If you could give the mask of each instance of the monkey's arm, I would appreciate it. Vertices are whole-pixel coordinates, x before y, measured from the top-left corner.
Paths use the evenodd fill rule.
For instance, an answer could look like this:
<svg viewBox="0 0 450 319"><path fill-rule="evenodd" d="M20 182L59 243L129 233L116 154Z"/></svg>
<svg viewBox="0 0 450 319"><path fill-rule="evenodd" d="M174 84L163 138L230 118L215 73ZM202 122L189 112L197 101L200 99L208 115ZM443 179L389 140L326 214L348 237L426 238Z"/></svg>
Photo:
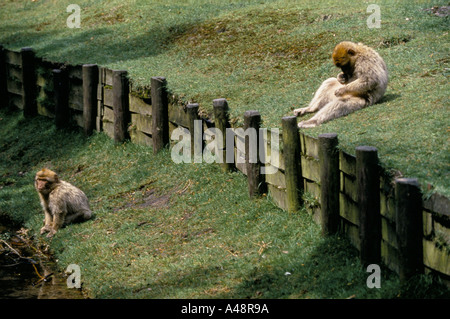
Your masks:
<svg viewBox="0 0 450 319"><path fill-rule="evenodd" d="M41 205L43 209L44 213L44 226L41 228L40 233L42 234L51 230L52 227L53 217L45 199L42 194L39 194Z"/></svg>
<svg viewBox="0 0 450 319"><path fill-rule="evenodd" d="M59 203L58 207L55 208L53 212L54 213L52 226L47 237L51 237L62 227L64 223L65 217L67 214L67 210L64 204L65 203Z"/></svg>
<svg viewBox="0 0 450 319"><path fill-rule="evenodd" d="M360 97L364 97L367 93L369 91L373 89L374 89L377 84L376 81L371 80L368 78L359 78L354 81L340 88L335 91L335 95L338 97L348 94L349 95Z"/></svg>
<svg viewBox="0 0 450 319"><path fill-rule="evenodd" d="M343 72L342 72L338 74L337 77L338 82L342 84L346 84L347 83L349 79L347 75Z"/></svg>

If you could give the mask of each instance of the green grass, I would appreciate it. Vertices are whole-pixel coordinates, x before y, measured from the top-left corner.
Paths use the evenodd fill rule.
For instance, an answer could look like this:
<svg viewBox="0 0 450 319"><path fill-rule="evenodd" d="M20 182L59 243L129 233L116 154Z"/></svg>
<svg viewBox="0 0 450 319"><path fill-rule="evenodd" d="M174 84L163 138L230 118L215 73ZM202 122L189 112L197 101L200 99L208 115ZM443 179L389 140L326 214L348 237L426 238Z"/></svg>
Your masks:
<svg viewBox="0 0 450 319"><path fill-rule="evenodd" d="M307 131L312 136L324 132L338 132L341 147L352 154L356 146L367 144L378 147L382 165L387 168L399 170L406 176L419 178L425 191L431 189L450 196L450 173L449 127L450 109L448 101L449 49L448 18L439 18L423 10L436 5L446 5L447 1L377 1L381 11L381 29L367 28L367 3L351 1L249 1L218 1L214 0L168 1L111 1L88 0L76 2L81 6L81 29L66 28L66 6L73 1L35 1L5 1L0 4L0 43L14 50L31 45L39 56L70 63L95 63L112 68L128 70L134 87L149 86L151 76L166 76L170 91L186 101L198 102L204 115L212 115L212 99L223 97L229 101L233 122L239 126L246 110L255 109L261 111L264 127L280 127L280 118L291 113L294 108L307 105L315 91L323 80L338 73L330 61L330 55L334 45L343 40L360 41L377 49L388 65L390 81L384 100L377 105Z"/></svg>
<svg viewBox="0 0 450 319"><path fill-rule="evenodd" d="M320 235L320 228L304 210L290 214L276 207L270 198L248 199L246 179L241 173L223 173L217 164L175 164L170 159L169 149L153 156L152 149L130 143L116 144L103 133L97 133L88 138L76 132L55 129L52 120L42 117L25 120L20 112L0 113L0 220L10 219L27 227L39 245L49 246L61 271L73 263L80 265L84 292L91 298L370 298L428 298L445 297L448 292L437 279L430 276L419 276L402 285L395 274L382 268L381 289L369 289L366 285L368 273L361 267L357 252L346 239L339 236L324 238ZM62 178L82 188L89 198L95 216L93 220L63 228L50 240L38 234L43 218L37 194L33 188L34 173L44 166L57 170Z"/></svg>

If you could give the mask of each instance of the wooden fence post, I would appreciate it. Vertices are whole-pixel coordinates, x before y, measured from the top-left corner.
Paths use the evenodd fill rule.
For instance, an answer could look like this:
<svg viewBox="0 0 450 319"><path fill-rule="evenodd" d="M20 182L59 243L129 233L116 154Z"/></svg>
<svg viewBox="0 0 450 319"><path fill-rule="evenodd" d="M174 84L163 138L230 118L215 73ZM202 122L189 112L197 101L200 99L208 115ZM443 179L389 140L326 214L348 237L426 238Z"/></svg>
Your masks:
<svg viewBox="0 0 450 319"><path fill-rule="evenodd" d="M6 64L5 49L0 44L0 109L9 107L9 95L7 89L7 71Z"/></svg>
<svg viewBox="0 0 450 319"><path fill-rule="evenodd" d="M36 64L34 51L30 47L25 47L21 49L22 69L22 82L23 96L22 94L23 102L23 113L25 117L31 117L37 115L36 88Z"/></svg>
<svg viewBox="0 0 450 319"><path fill-rule="evenodd" d="M423 273L423 245L422 247L423 233L422 204L422 196L419 184L417 179L407 178L400 178L395 180L396 217L396 227L399 255L399 276L402 281L417 273Z"/></svg>
<svg viewBox="0 0 450 319"><path fill-rule="evenodd" d="M378 161L378 152L376 148L368 146L361 146L356 148L356 177L358 198L359 218L360 257L362 265L377 264L381 262L381 226L380 203L380 181Z"/></svg>
<svg viewBox="0 0 450 319"><path fill-rule="evenodd" d="M337 148L338 142L337 134L333 133L329 133L319 135L319 152L320 174L321 207L321 217L322 235L329 235L338 232L340 224L339 203L340 172L339 171L339 153Z"/></svg>
<svg viewBox="0 0 450 319"><path fill-rule="evenodd" d="M260 173L261 163L259 157L260 146L259 135L259 130L261 122L261 116L259 112L254 110L244 112L244 129L246 132L253 131L254 135L245 134L245 162L247 175L249 195L250 197L254 197L260 195L265 192L266 187L264 175ZM253 140L250 140L250 136L252 136Z"/></svg>
<svg viewBox="0 0 450 319"><path fill-rule="evenodd" d="M66 70L57 69L53 69L53 81L55 104L55 124L57 128L63 128L67 127L69 119L68 88L68 76Z"/></svg>
<svg viewBox="0 0 450 319"><path fill-rule="evenodd" d="M303 190L302 172L301 170L300 139L297 121L297 117L293 116L282 117L282 122L283 154L285 162L286 192L287 192L288 210L290 212L294 212L299 210L302 204L301 197Z"/></svg>
<svg viewBox="0 0 450 319"><path fill-rule="evenodd" d="M82 68L83 94L83 113L84 131L86 135L91 135L93 131L96 126L97 108L97 95L99 79L98 78L99 73L97 64L85 64Z"/></svg>
<svg viewBox="0 0 450 319"><path fill-rule="evenodd" d="M222 132L222 158L220 158L220 165L223 171L232 171L232 163L227 163L226 158L227 151L226 146L226 130L231 127L229 120L229 110L227 101L223 98L213 100L214 118L215 127ZM234 150L229 150L229 152L234 152Z"/></svg>
<svg viewBox="0 0 450 319"><path fill-rule="evenodd" d="M201 163L203 158L203 131L202 122L197 122L200 120L198 114L199 104L195 103L191 103L187 105L187 111L189 122L189 127L188 127L190 135L191 149L191 154L194 163Z"/></svg>
<svg viewBox="0 0 450 319"><path fill-rule="evenodd" d="M151 77L151 90L152 112L152 136L153 150L155 154L170 144L169 135L168 105L167 83L165 77Z"/></svg>
<svg viewBox="0 0 450 319"><path fill-rule="evenodd" d="M114 122L114 141L119 143L123 141L128 138L128 133L127 129L128 127L130 114L129 113L129 83L127 75L127 71L123 70L113 70L113 100Z"/></svg>

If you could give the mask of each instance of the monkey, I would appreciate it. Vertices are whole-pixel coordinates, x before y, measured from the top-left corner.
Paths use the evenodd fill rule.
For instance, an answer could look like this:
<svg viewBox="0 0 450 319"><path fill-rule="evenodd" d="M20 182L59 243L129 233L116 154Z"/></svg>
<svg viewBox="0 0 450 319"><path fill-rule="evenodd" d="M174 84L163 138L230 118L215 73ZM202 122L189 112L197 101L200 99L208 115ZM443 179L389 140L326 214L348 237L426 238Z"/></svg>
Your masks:
<svg viewBox="0 0 450 319"><path fill-rule="evenodd" d="M38 193L45 217L44 224L40 231L40 235L48 232L47 237L52 237L62 226L78 220L83 221L90 219L93 215L89 205L88 199L83 191L69 183L60 179L56 173L49 169L44 168L35 174L35 187Z"/></svg>
<svg viewBox="0 0 450 319"><path fill-rule="evenodd" d="M295 109L293 115L301 116L307 113L318 112L309 120L301 122L297 125L301 128L315 127L330 120L347 115L353 112L376 103L382 98L386 90L388 81L388 74L386 64L380 55L373 49L361 43L356 43L348 41L344 41L336 45L332 54L332 59L335 66L341 68L342 72L338 74L336 78L330 78L324 81L316 92L308 107Z"/></svg>

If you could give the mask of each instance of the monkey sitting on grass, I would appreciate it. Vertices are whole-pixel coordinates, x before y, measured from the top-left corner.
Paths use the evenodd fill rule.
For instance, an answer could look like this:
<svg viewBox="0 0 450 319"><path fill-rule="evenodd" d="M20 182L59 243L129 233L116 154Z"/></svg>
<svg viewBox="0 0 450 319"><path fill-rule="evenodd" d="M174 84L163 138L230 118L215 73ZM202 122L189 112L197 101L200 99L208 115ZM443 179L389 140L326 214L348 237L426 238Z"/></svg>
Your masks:
<svg viewBox="0 0 450 319"><path fill-rule="evenodd" d="M35 181L35 187L39 195L41 204L45 214L44 225L39 232L42 234L48 232L47 237L51 237L64 225L76 221L82 221L90 219L92 215L87 197L81 190L67 182L60 180L56 173L48 169L44 168L36 174Z"/></svg>
<svg viewBox="0 0 450 319"><path fill-rule="evenodd" d="M374 104L382 98L386 90L388 79L388 75L385 62L377 52L371 48L360 43L356 43L345 41L338 44L335 48L332 55L333 63L343 71L335 78L330 78L324 81L315 94L308 107L295 109L293 113L297 116L318 111L310 120L299 122L298 127L303 128L314 127L333 119L347 115L355 111Z"/></svg>

